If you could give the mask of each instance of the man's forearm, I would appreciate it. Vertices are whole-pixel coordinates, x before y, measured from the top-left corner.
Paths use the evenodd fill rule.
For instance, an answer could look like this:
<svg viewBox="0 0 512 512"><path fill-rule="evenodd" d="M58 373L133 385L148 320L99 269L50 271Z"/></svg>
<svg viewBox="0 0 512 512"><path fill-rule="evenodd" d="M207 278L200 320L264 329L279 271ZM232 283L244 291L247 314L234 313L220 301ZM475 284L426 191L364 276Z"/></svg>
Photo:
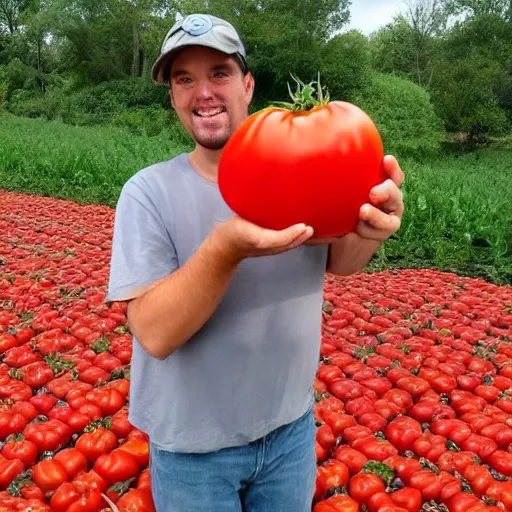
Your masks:
<svg viewBox="0 0 512 512"><path fill-rule="evenodd" d="M331 244L329 250L329 259L327 269L328 272L339 275L350 275L363 269L371 259L380 246L382 242L371 240L367 240L360 238L357 234L350 233Z"/></svg>
<svg viewBox="0 0 512 512"><path fill-rule="evenodd" d="M214 312L226 291L237 268L237 264L228 260L217 247L214 240L209 237L194 255L180 268L159 282L140 297L130 302L128 306L128 318L131 331L149 354L160 359L164 359L186 342L203 326Z"/></svg>

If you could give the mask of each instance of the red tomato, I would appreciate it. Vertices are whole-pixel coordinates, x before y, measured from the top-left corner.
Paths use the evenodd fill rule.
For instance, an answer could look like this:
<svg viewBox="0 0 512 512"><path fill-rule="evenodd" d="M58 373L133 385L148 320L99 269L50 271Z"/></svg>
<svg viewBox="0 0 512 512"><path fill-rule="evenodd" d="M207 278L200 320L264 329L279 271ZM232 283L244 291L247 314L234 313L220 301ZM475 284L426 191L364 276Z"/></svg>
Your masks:
<svg viewBox="0 0 512 512"><path fill-rule="evenodd" d="M130 479L138 475L140 471L139 465L134 457L127 451L116 449L109 453L105 453L98 458L94 464L93 470L105 480L108 484L112 484Z"/></svg>
<svg viewBox="0 0 512 512"><path fill-rule="evenodd" d="M330 451L334 447L336 442L336 438L333 433L331 427L327 424L323 424L317 428L316 433L316 439L318 442L325 450Z"/></svg>
<svg viewBox="0 0 512 512"><path fill-rule="evenodd" d="M51 491L57 489L61 483L68 481L68 475L65 468L61 462L55 460L43 459L34 466L32 470L32 480L44 491Z"/></svg>
<svg viewBox="0 0 512 512"><path fill-rule="evenodd" d="M422 434L422 429L420 424L415 420L406 416L395 418L391 423L389 423L384 432L387 438L399 451L403 452L411 449L414 443Z"/></svg>
<svg viewBox="0 0 512 512"><path fill-rule="evenodd" d="M127 493L122 496L116 504L120 512L138 512L142 511L147 512L156 512L152 496L151 491L146 489L130 489ZM342 512L353 512L350 508Z"/></svg>
<svg viewBox="0 0 512 512"><path fill-rule="evenodd" d="M76 475L82 471L87 471L88 467L88 462L86 458L78 449L74 447L69 447L71 448L66 448L57 452L53 458L53 460L59 461L64 467L67 473L70 481L76 476Z"/></svg>
<svg viewBox="0 0 512 512"><path fill-rule="evenodd" d="M342 462L347 466L349 470L351 475L358 473L365 465L368 461L368 458L360 452L346 445L340 445L334 452L334 458Z"/></svg>
<svg viewBox="0 0 512 512"><path fill-rule="evenodd" d="M119 445L118 449L128 452L137 462L141 468L147 467L149 464L149 442L144 439L133 437L126 440L126 441Z"/></svg>
<svg viewBox="0 0 512 512"><path fill-rule="evenodd" d="M405 487L397 491L391 493L390 496L394 503L403 508L409 512L419 512L422 506L423 501L421 492L415 488L409 487Z"/></svg>
<svg viewBox="0 0 512 512"><path fill-rule="evenodd" d="M109 452L115 448L117 444L117 437L112 431L107 429L102 426L98 426L90 431L83 434L79 437L75 444L75 446L87 459L90 463L94 463L100 456Z"/></svg>
<svg viewBox="0 0 512 512"><path fill-rule="evenodd" d="M18 459L8 460L9 459L0 458L0 490L6 489L11 483L14 478L24 471L24 465L22 461Z"/></svg>
<svg viewBox="0 0 512 512"><path fill-rule="evenodd" d="M36 444L28 440L24 439L23 435L19 434L13 438L6 442L0 452L2 456L9 460L18 459L22 461L27 469L35 463L39 454L39 450Z"/></svg>
<svg viewBox="0 0 512 512"><path fill-rule="evenodd" d="M367 504L372 496L377 493L385 491L385 485L381 478L375 474L368 472L362 472L352 477L349 483L349 495L358 503Z"/></svg>
<svg viewBox="0 0 512 512"><path fill-rule="evenodd" d="M264 110L249 117L233 135L223 149L219 165L218 183L223 198L232 210L244 218L264 227L282 229L296 223L303 222L314 227L316 237L333 237L352 231L357 224L360 206L368 200L368 194L371 188L386 179L382 169L383 151L382 141L374 124L369 117L356 106L343 102L326 102L310 110L296 112L274 108ZM350 194L344 195L341 207L339 199L340 190L350 190ZM273 150L276 140L282 141L278 154ZM267 201L267 208L261 208L261 200ZM297 142L301 140L299 152Z"/></svg>

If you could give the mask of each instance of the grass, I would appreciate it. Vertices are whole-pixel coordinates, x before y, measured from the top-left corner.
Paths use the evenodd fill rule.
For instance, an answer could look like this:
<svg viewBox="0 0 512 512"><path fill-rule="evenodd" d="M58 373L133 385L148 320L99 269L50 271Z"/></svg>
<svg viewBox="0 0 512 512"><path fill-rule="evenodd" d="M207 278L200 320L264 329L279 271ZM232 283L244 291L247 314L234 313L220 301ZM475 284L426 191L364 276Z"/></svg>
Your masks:
<svg viewBox="0 0 512 512"><path fill-rule="evenodd" d="M34 194L74 200L80 203L98 203L114 206L121 188L125 181L141 168L172 157L185 147L180 135L176 136L170 131L151 138L136 135L125 129L107 126L84 127L67 125L60 122L18 117L8 114L0 114L0 188Z"/></svg>
<svg viewBox="0 0 512 512"><path fill-rule="evenodd" d="M499 284L512 283L512 143L506 141L489 148L482 148L470 153L456 152L421 161L410 159L399 161L407 177L403 187L406 209L400 231L390 240L386 242L368 267L369 271L387 268L436 268L453 271L466 275L480 276ZM21 118L1 113L0 118L0 188L73 200L82 203L99 203L114 206L123 183L133 174L143 167L172 157L185 149L190 149L177 131L170 130L155 137L139 136L121 128L109 127L74 127L55 121Z"/></svg>

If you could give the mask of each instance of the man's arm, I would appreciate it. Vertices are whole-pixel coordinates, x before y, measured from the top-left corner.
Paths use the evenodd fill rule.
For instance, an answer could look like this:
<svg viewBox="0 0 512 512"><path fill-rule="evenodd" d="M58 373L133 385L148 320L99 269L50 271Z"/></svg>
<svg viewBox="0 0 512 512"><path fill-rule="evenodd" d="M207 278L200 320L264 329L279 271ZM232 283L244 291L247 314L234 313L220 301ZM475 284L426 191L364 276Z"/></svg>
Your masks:
<svg viewBox="0 0 512 512"><path fill-rule="evenodd" d="M204 325L214 312L225 293L240 262L245 258L276 254L290 250L300 245L313 234L312 229L303 225L293 226L281 231L263 229L238 217L236 217L225 223L219 224L191 258L168 276L158 281L147 289L143 294L128 303L128 320L131 330L148 353L154 357L164 359L189 340Z"/></svg>
<svg viewBox="0 0 512 512"><path fill-rule="evenodd" d="M191 337L203 326L216 309L237 269L236 263L230 261L221 254L213 240L208 238L185 264L169 275L148 288L146 292L129 302L127 314L130 329L147 352L153 357L164 359Z"/></svg>
<svg viewBox="0 0 512 512"><path fill-rule="evenodd" d="M368 263L381 245L381 241L369 240L364 240L351 233L332 243L329 248L327 271L334 274L341 275L349 275L361 271Z"/></svg>

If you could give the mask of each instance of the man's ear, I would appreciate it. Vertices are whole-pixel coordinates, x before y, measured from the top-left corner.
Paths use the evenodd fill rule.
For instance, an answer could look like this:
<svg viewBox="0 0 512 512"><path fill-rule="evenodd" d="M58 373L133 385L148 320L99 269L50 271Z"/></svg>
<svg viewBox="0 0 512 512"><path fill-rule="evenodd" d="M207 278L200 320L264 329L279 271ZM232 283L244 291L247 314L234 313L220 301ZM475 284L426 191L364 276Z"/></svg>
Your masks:
<svg viewBox="0 0 512 512"><path fill-rule="evenodd" d="M251 72L248 72L244 77L245 92L246 92L247 99L249 104L251 103L253 98L255 86L255 80Z"/></svg>
<svg viewBox="0 0 512 512"><path fill-rule="evenodd" d="M170 85L168 90L171 104L172 108L175 109L175 107L172 92L172 86Z"/></svg>

